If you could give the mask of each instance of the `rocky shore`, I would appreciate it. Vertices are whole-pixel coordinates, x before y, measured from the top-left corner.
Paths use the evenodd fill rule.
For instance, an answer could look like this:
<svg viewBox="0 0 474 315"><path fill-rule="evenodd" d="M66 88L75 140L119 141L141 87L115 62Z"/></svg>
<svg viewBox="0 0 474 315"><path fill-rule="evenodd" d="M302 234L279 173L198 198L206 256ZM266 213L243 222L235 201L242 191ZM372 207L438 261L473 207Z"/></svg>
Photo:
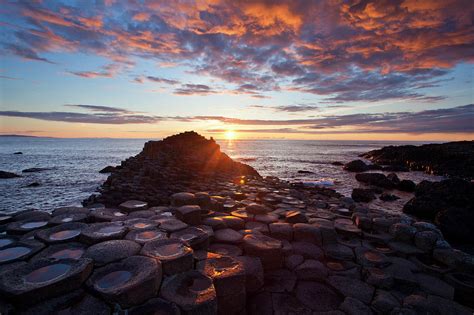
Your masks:
<svg viewBox="0 0 474 315"><path fill-rule="evenodd" d="M185 133L156 142L148 142L142 153L123 162L119 168L113 169L100 194L87 200L84 208L73 207L59 208L51 212L29 209L0 219L0 292L0 314L7 314L198 314L472 314L474 306L474 257L450 246L439 229L428 221L416 220L405 213L391 214L371 207L369 203L342 196L333 190L286 182L273 177L263 178L250 166L232 161L215 143L194 133ZM393 175L384 177L358 176L361 182L383 190L412 189L410 184L401 185Z"/></svg>
<svg viewBox="0 0 474 315"><path fill-rule="evenodd" d="M389 165L392 167L407 168L411 170L423 171L432 174L461 178L469 180L474 179L474 141L459 141L440 144L429 144L418 146L411 145L397 146L390 146L368 152L361 155L379 165Z"/></svg>

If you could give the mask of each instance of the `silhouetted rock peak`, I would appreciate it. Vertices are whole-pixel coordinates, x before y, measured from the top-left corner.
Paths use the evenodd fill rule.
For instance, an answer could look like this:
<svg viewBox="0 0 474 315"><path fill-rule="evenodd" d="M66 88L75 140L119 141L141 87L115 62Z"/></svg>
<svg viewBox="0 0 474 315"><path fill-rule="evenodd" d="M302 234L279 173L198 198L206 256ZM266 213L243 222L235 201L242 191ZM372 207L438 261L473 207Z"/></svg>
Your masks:
<svg viewBox="0 0 474 315"><path fill-rule="evenodd" d="M111 205L118 204L126 200L138 199L146 201L152 205L168 202L169 195L179 191L188 190L197 191L209 189L219 183L227 183L236 177L244 175L260 177L257 171L250 166L233 160L220 150L220 146L212 139L207 139L194 131L190 131L168 137L160 141L150 141L146 143L141 153L122 162L108 178L102 187L102 195L85 203L99 202Z"/></svg>

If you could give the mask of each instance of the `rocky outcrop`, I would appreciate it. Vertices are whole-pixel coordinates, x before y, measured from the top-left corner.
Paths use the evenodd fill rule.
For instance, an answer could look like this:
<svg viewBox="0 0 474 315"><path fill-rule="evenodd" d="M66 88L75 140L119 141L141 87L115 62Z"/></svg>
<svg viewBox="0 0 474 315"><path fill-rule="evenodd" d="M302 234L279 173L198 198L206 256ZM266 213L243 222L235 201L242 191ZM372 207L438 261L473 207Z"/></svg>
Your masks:
<svg viewBox="0 0 474 315"><path fill-rule="evenodd" d="M4 171L0 171L0 179L7 179L21 177L21 176L14 173Z"/></svg>
<svg viewBox="0 0 474 315"><path fill-rule="evenodd" d="M117 168L118 167L111 166L107 166L105 167L98 172L101 173L110 173L114 172Z"/></svg>
<svg viewBox="0 0 474 315"><path fill-rule="evenodd" d="M122 162L113 172L102 186L100 196L93 197L83 203L101 203L114 206L128 200L139 199L147 202L151 205L167 204L171 194L183 191L198 191L207 190L233 178L240 175L249 175L259 177L258 172L248 165L234 161L228 156L220 151L220 147L212 138L208 139L192 131L172 136L159 141L150 141L146 143L141 153Z"/></svg>
<svg viewBox="0 0 474 315"><path fill-rule="evenodd" d="M459 179L450 179L439 182L422 181L416 188L415 197L408 202L404 207L403 212L414 215L420 218L433 220L437 223L447 239L459 243L470 243L474 237L474 183Z"/></svg>
<svg viewBox="0 0 474 315"><path fill-rule="evenodd" d="M400 166L401 168L407 167L411 170L416 170L439 175L443 175L468 179L474 179L474 141L461 141L459 142L452 142L441 144L430 144L419 146L408 145L400 146L390 146L377 150L369 151L361 156L367 158L376 163L382 165Z"/></svg>

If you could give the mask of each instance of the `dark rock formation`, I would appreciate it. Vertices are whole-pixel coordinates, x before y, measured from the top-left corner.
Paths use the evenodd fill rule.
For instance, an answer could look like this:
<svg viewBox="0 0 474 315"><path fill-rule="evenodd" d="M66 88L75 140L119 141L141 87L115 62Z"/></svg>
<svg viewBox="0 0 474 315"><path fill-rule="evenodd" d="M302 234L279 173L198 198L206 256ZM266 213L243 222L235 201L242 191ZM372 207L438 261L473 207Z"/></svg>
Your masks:
<svg viewBox="0 0 474 315"><path fill-rule="evenodd" d="M422 181L416 188L415 197L408 202L404 207L403 212L414 215L420 218L434 220L439 226L441 230L447 239L453 241L460 243L467 243L471 242L474 236L474 184L465 180L457 179L450 179L439 182L434 182Z"/></svg>
<svg viewBox="0 0 474 315"><path fill-rule="evenodd" d="M19 151L12 154L16 155L22 155L23 153Z"/></svg>
<svg viewBox="0 0 474 315"><path fill-rule="evenodd" d="M106 167L99 171L99 173L110 173L114 172L117 168L118 167L110 166L106 166Z"/></svg>
<svg viewBox="0 0 474 315"><path fill-rule="evenodd" d="M239 175L251 175L259 177L258 172L248 165L234 161L228 156L220 151L220 147L213 139L209 140L192 131L172 136L159 141L150 141L146 143L141 153L122 162L120 167L111 174L102 187L101 195L96 198L91 198L83 203L88 204L99 202L108 205L116 205L128 200L138 199L148 202L151 206L167 204L171 194L183 191L203 191L210 187L216 187L216 183L228 181Z"/></svg>
<svg viewBox="0 0 474 315"><path fill-rule="evenodd" d="M395 185L392 181L387 178L384 174L378 173L359 173L361 174L356 174L356 180L367 184L371 185L388 189L393 189Z"/></svg>
<svg viewBox="0 0 474 315"><path fill-rule="evenodd" d="M352 193L351 196L354 201L359 202L369 202L375 199L375 194L373 190L371 189L354 188Z"/></svg>
<svg viewBox="0 0 474 315"><path fill-rule="evenodd" d="M28 173L39 172L48 170L52 170L49 168L30 168L22 170L23 173Z"/></svg>
<svg viewBox="0 0 474 315"><path fill-rule="evenodd" d="M361 160L355 160L350 162L349 162L344 165L344 170L346 170L352 172L363 172L368 170L369 169L367 164Z"/></svg>
<svg viewBox="0 0 474 315"><path fill-rule="evenodd" d="M14 173L4 171L0 171L0 179L5 179L21 177L21 176Z"/></svg>
<svg viewBox="0 0 474 315"><path fill-rule="evenodd" d="M370 170L382 170L382 167L378 165L374 164L366 164L364 161L360 160L355 160L345 164L343 168L348 171L353 172L364 172Z"/></svg>
<svg viewBox="0 0 474 315"><path fill-rule="evenodd" d="M377 150L370 151L362 155L362 156L371 160L375 163L394 166L407 167L411 170L417 170L435 174L459 177L469 179L474 179L474 141L461 141L459 142L452 142L441 144L430 144L419 146L408 145L402 146L390 146Z"/></svg>

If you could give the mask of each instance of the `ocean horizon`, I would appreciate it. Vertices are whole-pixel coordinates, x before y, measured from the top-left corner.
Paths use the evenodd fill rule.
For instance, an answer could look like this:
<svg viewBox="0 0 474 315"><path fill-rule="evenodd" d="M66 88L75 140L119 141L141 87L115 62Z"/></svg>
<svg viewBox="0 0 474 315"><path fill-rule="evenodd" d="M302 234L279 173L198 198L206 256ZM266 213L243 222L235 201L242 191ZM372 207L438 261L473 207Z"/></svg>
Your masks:
<svg viewBox="0 0 474 315"><path fill-rule="evenodd" d="M109 175L98 173L103 167L118 165L124 160L139 153L146 141L160 139L140 138L57 138L4 136L0 142L0 170L17 173L23 177L0 181L0 212L9 213L32 208L50 211L55 208L65 206L78 206L85 199L96 192ZM335 161L345 163L358 158L359 154L389 145L400 145L405 144L420 145L428 142L410 141L384 141L312 140L256 139L223 140L216 139L222 151L235 160L251 165L263 176L275 176L285 180L332 188L349 197L353 187L357 187L358 183L350 173L343 171L341 166L331 165ZM442 178L418 172L399 173L400 178L406 178L418 182L424 179L437 180ZM21 172L29 168L46 168L42 171L29 173ZM13 154L20 151L24 154Z"/></svg>

